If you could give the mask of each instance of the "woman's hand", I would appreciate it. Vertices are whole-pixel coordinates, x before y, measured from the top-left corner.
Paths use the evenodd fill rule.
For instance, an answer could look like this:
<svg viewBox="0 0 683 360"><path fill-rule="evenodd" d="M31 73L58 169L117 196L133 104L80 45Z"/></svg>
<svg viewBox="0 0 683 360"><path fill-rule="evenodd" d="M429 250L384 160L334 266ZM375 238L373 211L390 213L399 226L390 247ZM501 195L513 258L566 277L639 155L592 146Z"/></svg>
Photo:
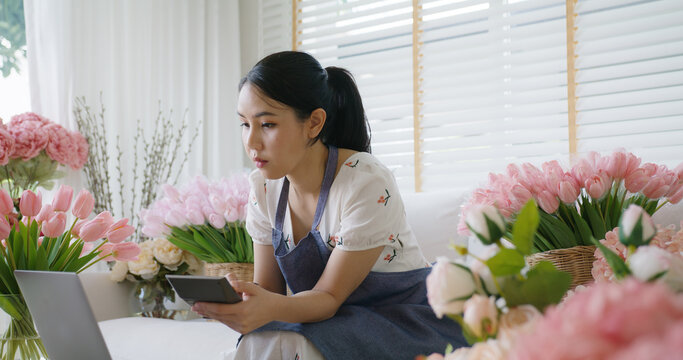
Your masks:
<svg viewBox="0 0 683 360"><path fill-rule="evenodd" d="M193 305L192 310L203 316L211 318L220 321L241 334L246 334L274 320L273 314L276 308L279 297L283 297L283 295L276 294L262 288L255 283L240 281L236 278L234 274L230 273L226 276L231 285L239 295L241 294L243 301L233 304L225 304L205 302L198 302Z"/></svg>

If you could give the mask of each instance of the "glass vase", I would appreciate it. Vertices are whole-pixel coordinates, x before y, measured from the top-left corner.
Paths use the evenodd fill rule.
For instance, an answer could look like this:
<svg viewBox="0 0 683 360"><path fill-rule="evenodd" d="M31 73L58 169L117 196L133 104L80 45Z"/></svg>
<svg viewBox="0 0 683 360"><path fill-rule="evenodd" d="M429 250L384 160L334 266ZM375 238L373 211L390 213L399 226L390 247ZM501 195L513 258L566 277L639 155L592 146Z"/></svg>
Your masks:
<svg viewBox="0 0 683 360"><path fill-rule="evenodd" d="M40 337L37 332L30 312L22 296L18 294L0 295L0 359L5 360L12 360L19 359L30 360L47 359L47 353Z"/></svg>
<svg viewBox="0 0 683 360"><path fill-rule="evenodd" d="M163 278L158 280L149 280L137 281L134 288L133 297L133 308L137 310L134 316L159 318L179 320L185 320L190 318L192 313L189 305L176 296L175 292L169 283Z"/></svg>

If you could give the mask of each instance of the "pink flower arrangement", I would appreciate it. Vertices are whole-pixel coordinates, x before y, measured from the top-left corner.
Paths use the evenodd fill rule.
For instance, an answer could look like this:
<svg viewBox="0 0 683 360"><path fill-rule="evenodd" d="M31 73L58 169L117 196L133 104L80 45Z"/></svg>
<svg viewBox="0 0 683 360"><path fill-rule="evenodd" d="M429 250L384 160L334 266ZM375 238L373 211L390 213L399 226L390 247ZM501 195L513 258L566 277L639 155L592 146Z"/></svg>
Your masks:
<svg viewBox="0 0 683 360"><path fill-rule="evenodd" d="M144 223L142 231L145 235L153 238L160 237L170 234L170 226L182 228L192 225L200 225L209 224L215 228L221 229L228 223L246 220L246 210L250 188L246 174L240 174L229 178L223 178L217 181L210 182L202 176L197 176L189 182L178 188L166 184L162 185L163 197L152 203L149 209L143 209L140 215Z"/></svg>
<svg viewBox="0 0 683 360"><path fill-rule="evenodd" d="M655 247L661 249L667 253L670 258L662 260L666 263L672 262L683 263L683 229L676 231L674 225L670 225L666 227L658 227L658 231L654 237L649 243L649 247ZM614 282L615 278L614 273L600 249L596 249L594 256L596 259L593 263L591 273L596 282ZM599 241L628 264L629 259L631 255L628 248L620 242L618 233L619 229L615 228L605 234L605 238ZM629 264L634 270L638 271L640 264ZM656 266L654 259L650 259L653 261L648 261L650 267ZM682 274L672 274L671 275L679 276ZM662 266L671 264L662 264ZM638 247L638 251L642 250ZM683 221L681 225L683 228Z"/></svg>
<svg viewBox="0 0 683 360"><path fill-rule="evenodd" d="M533 331L520 337L515 343L509 359L515 360L554 359L558 360L585 359L677 359L683 352L683 295L673 293L666 287L657 283L646 283L630 278L621 283L598 283L576 293L565 302L548 310L542 319L537 322Z"/></svg>
<svg viewBox="0 0 683 360"><path fill-rule="evenodd" d="M73 188L62 184L51 204L43 204L41 194L28 190L24 191L19 202L19 208L22 220L10 225L14 207L8 205L12 202L9 193L4 189L0 190L0 237L2 243L0 250L0 275L5 280L1 293L14 294L19 293L13 274L14 269L23 269L80 272L102 260L135 260L140 251L137 244L123 241L133 233L134 228L127 224L127 219L116 220L106 211L101 213L91 220L87 219L93 209L92 195L84 189L79 195L73 205L72 214L75 218L69 228L67 224L68 211L72 203ZM97 240L105 239L97 245Z"/></svg>
<svg viewBox="0 0 683 360"><path fill-rule="evenodd" d="M667 202L678 203L683 197L683 163L674 170L670 170L666 166L649 163L641 164L641 159L630 153L620 150L604 157L594 151L581 159L570 169L566 170L556 161L546 162L539 168L527 163L521 165L509 164L505 174L489 174L488 183L474 191L469 201L464 205L458 229L461 234L470 234L465 221L470 210L482 204L495 206L508 222L512 221L526 202L533 198L541 209L541 222L534 243L534 251L543 251L580 245L591 245L590 236L599 239L603 238L606 231L615 227L623 210L631 204L640 205L651 215Z"/></svg>
<svg viewBox="0 0 683 360"><path fill-rule="evenodd" d="M250 238L244 227L250 188L246 174L242 173L215 181L209 181L200 175L178 188L166 184L161 186L164 195L148 208L141 211L140 216L144 224L142 233L152 238L165 237L172 243L182 249L190 252L202 260L209 262L253 262L253 250ZM197 243L197 236L205 240Z"/></svg>
<svg viewBox="0 0 683 360"><path fill-rule="evenodd" d="M14 199L25 189L35 190L39 185L50 189L53 183L50 181L63 175L57 170L57 163L75 170L82 168L88 159L88 152L89 146L85 138L78 131L68 131L63 127L37 114L28 112L23 114L13 116L8 125L0 124L0 165L5 169L0 169L0 180L10 180L10 192Z"/></svg>

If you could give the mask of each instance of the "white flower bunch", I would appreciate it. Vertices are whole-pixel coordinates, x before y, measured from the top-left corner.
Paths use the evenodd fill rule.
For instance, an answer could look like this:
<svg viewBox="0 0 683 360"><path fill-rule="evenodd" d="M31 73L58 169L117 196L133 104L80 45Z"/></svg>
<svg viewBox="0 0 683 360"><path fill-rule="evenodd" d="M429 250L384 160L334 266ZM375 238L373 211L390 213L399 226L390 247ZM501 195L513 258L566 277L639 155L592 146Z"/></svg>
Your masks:
<svg viewBox="0 0 683 360"><path fill-rule="evenodd" d="M165 277L166 274L200 274L202 271L202 264L195 256L190 253L179 248L164 238L155 238L157 239L145 241L139 244L141 251L136 261L119 261L114 265L110 274L110 278L115 281L119 282L127 279L131 281L160 279Z"/></svg>

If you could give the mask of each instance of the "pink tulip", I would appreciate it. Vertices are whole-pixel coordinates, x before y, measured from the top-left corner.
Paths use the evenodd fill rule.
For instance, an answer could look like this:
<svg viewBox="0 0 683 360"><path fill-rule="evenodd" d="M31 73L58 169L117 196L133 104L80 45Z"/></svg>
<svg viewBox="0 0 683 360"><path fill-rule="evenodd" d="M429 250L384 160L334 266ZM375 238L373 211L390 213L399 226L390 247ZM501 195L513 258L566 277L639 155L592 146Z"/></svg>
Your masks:
<svg viewBox="0 0 683 360"><path fill-rule="evenodd" d="M6 216L14 210L14 204L12 199L7 191L8 190L3 189L1 190L0 191L0 215Z"/></svg>
<svg viewBox="0 0 683 360"><path fill-rule="evenodd" d="M661 178L652 178L642 190L642 193L647 197L651 199L658 199L665 195L669 192L670 186L667 184L665 179Z"/></svg>
<svg viewBox="0 0 683 360"><path fill-rule="evenodd" d="M553 213L558 210L559 205L559 201L556 196L549 192L544 190L541 194L539 194L537 199L539 207L544 211L549 214Z"/></svg>
<svg viewBox="0 0 683 360"><path fill-rule="evenodd" d="M498 310L495 304L495 296L488 297L476 294L464 303L463 310L463 321L474 335L480 338L493 335L497 332L498 320Z"/></svg>
<svg viewBox="0 0 683 360"><path fill-rule="evenodd" d="M682 184L679 184L678 188L674 191L670 191L670 193L667 197L669 202L673 204L676 204L680 202L683 197L683 186L679 186Z"/></svg>
<svg viewBox="0 0 683 360"><path fill-rule="evenodd" d="M178 201L180 197L180 194L178 190L171 185L167 184L163 184L161 187L162 191L164 192L165 196L173 200Z"/></svg>
<svg viewBox="0 0 683 360"><path fill-rule="evenodd" d="M677 174L678 180L679 182L683 181L683 162L677 166L673 171Z"/></svg>
<svg viewBox="0 0 683 360"><path fill-rule="evenodd" d="M80 230L84 224L88 222L90 220L80 219L78 220L77 220L72 229L71 232L72 235L77 238L80 238Z"/></svg>
<svg viewBox="0 0 683 360"><path fill-rule="evenodd" d="M120 243L125 239L130 236L135 232L135 228L131 225L127 225L128 219L124 218L112 224L108 229L106 235L107 238L110 243Z"/></svg>
<svg viewBox="0 0 683 360"><path fill-rule="evenodd" d="M50 238L56 238L63 234L66 226L66 214L63 212L56 212L50 219L45 221L42 225L41 229L44 235Z"/></svg>
<svg viewBox="0 0 683 360"><path fill-rule="evenodd" d="M45 204L41 209L35 220L40 223L41 223L50 219L54 213L53 206L49 204Z"/></svg>
<svg viewBox="0 0 683 360"><path fill-rule="evenodd" d="M202 213L199 211L192 209L191 209L187 211L186 216L190 223L194 225L202 225L206 222L204 217Z"/></svg>
<svg viewBox="0 0 683 360"><path fill-rule="evenodd" d="M134 243L130 242L124 242L116 244L107 243L100 247L101 252L98 256L101 258L107 258L111 257L117 261L135 261L139 259L137 257L141 251L138 245Z"/></svg>
<svg viewBox="0 0 683 360"><path fill-rule="evenodd" d="M76 197L72 210L73 215L80 219L86 219L90 214L93 210L95 201L92 195L86 189L82 189Z"/></svg>
<svg viewBox="0 0 683 360"><path fill-rule="evenodd" d="M40 210L42 206L42 196L40 192L37 194L30 190L25 190L22 194L20 202L20 211L23 216L28 217L33 217L39 214Z"/></svg>
<svg viewBox="0 0 683 360"><path fill-rule="evenodd" d="M558 161L555 160L541 164L545 173L546 185L546 189L553 194L556 194L559 186L559 183L565 175L564 171Z"/></svg>
<svg viewBox="0 0 683 360"><path fill-rule="evenodd" d="M180 211L173 209L167 213L165 217L165 221L168 225L176 227L181 227L185 225L187 220L186 219L182 214Z"/></svg>
<svg viewBox="0 0 683 360"><path fill-rule="evenodd" d="M573 178L569 177L559 183L558 188L558 195L560 199L563 203L569 204L574 203L577 199L580 193L580 189Z"/></svg>
<svg viewBox="0 0 683 360"><path fill-rule="evenodd" d="M8 221L6 220L4 216L3 216L1 217L0 218L0 239L7 239L10 233L12 228Z"/></svg>
<svg viewBox="0 0 683 360"><path fill-rule="evenodd" d="M649 177L646 173L644 169L640 168L635 170L625 178L625 186L628 191L632 193L636 193L641 191L649 181Z"/></svg>
<svg viewBox="0 0 683 360"><path fill-rule="evenodd" d="M603 174L597 174L599 175L594 175L585 181L584 186L589 195L594 199L600 199L606 194L610 187L609 181L606 176L600 176Z"/></svg>
<svg viewBox="0 0 683 360"><path fill-rule="evenodd" d="M223 229L226 223L225 219L223 216L216 214L210 214L209 217L209 222L211 226L217 229Z"/></svg>
<svg viewBox="0 0 683 360"><path fill-rule="evenodd" d="M93 243L84 243L81 252L80 257L81 257L89 253L95 248L95 244Z"/></svg>
<svg viewBox="0 0 683 360"><path fill-rule="evenodd" d="M56 194L53 200L52 205L54 211L67 211L71 204L73 193L73 188L67 185L61 185Z"/></svg>
<svg viewBox="0 0 683 360"><path fill-rule="evenodd" d="M82 225L82 226L79 232L80 238L85 242L90 242L95 241L102 238L106 235L109 228L113 223L113 219L108 211L104 211L98 215L93 219Z"/></svg>

